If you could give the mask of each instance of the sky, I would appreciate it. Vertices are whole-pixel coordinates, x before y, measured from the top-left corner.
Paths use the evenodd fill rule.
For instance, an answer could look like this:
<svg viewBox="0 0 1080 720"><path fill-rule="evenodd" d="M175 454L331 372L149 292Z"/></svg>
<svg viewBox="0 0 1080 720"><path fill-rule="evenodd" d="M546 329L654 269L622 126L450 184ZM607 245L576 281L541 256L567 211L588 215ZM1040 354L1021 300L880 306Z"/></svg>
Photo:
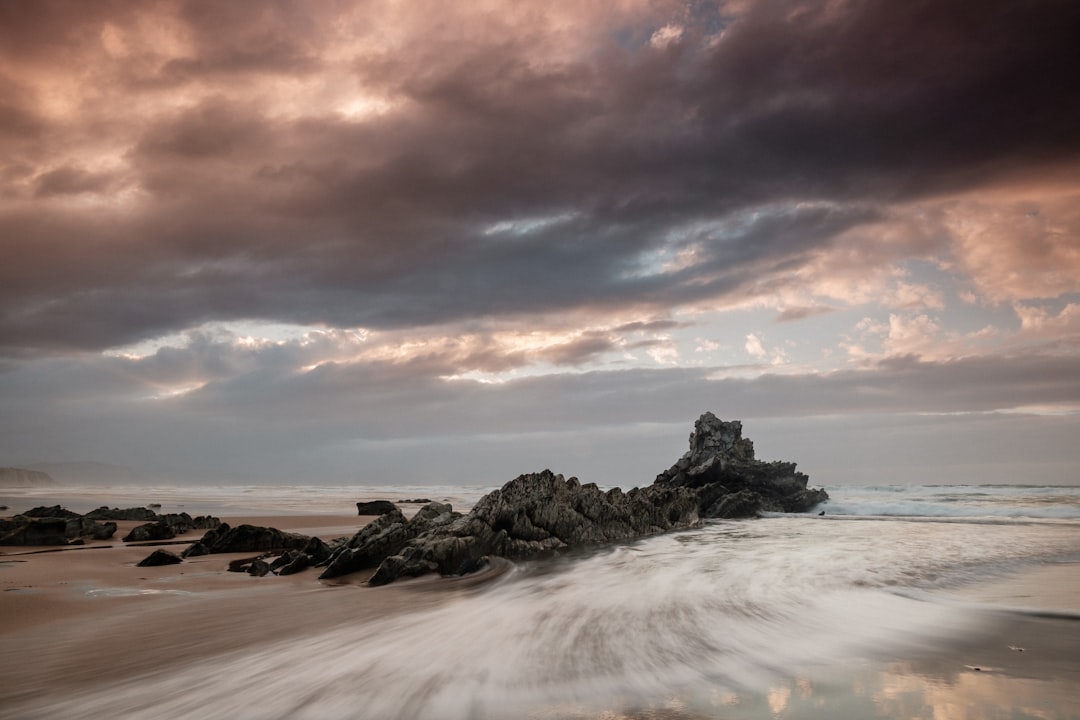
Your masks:
<svg viewBox="0 0 1080 720"><path fill-rule="evenodd" d="M606 485L646 485L685 451L694 420L704 411L742 422L762 459L796 461L818 487L849 483L1080 483L1080 77L1073 62L1080 39L1080 5L1072 0L954 2L870 0L645 0L445 3L437 1L0 0L0 465L95 461L133 468L143 478L168 482L493 485L545 468Z"/></svg>

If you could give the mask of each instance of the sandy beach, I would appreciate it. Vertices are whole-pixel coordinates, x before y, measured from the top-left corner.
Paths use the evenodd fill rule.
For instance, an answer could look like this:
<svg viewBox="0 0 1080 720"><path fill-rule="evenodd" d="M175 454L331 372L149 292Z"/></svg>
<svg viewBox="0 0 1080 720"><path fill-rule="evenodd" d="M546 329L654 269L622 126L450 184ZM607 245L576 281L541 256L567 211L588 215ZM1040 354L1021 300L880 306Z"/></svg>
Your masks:
<svg viewBox="0 0 1080 720"><path fill-rule="evenodd" d="M536 670L529 641L548 652L576 611L560 617L544 594L576 577L563 566L539 573L547 580L521 595L484 594L498 578L422 578L373 589L363 584L366 573L320 582L315 569L283 577L227 572L228 563L251 553L196 556L179 565L143 568L135 566L158 545L178 551L203 534L195 530L167 544L125 544L120 539L138 522L124 521L112 540L61 548L5 547L0 555L0 718L119 717L207 718L368 717L351 704L378 709L377 717L424 718L519 717L658 720L862 717L967 720L994 716L1062 720L1080 717L1080 583L1075 564L1044 565L960 589L947 601L964 607L965 632L942 628L941 637L795 664L777 647L776 667L743 684L672 685L659 694L648 674L611 683L594 678L575 685L575 662L609 662L598 677L630 670L635 660L611 656L602 646L560 649L563 667ZM372 518L345 514L253 514L224 516L226 523L266 525L329 539L351 534ZM630 617L613 632L640 633L645 629ZM481 638L486 629L507 637ZM1023 608L1024 612L1001 612L1002 607Z"/></svg>
<svg viewBox="0 0 1080 720"><path fill-rule="evenodd" d="M315 569L289 576L253 577L243 572L227 572L228 563L256 553L229 553L189 558L181 565L137 568L136 564L159 546L178 551L204 534L196 530L166 542L127 544L119 540L139 522L121 521L114 539L67 547L7 547L0 551L0 716L8 717L3 708L58 690L119 681L141 673L162 673L238 647L297 637L343 621L370 621L436 603L453 592L453 583L428 588L430 581L380 588L364 587L365 572L332 581L318 581ZM315 535L325 540L351 534L374 518L367 516L327 515L249 516L222 517L231 525L247 524L271 526L286 531Z"/></svg>

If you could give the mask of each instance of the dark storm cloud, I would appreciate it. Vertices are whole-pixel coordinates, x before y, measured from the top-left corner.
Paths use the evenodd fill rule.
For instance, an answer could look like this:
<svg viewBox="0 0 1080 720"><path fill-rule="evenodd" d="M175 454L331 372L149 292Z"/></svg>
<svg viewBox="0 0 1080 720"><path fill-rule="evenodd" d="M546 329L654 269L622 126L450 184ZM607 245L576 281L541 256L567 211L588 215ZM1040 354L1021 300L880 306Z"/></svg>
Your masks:
<svg viewBox="0 0 1080 720"><path fill-rule="evenodd" d="M597 34L594 51L553 63L532 61L544 32L478 36L465 23L428 27L418 18L408 53L365 45L350 58L351 82L389 94L395 104L385 114L352 123L327 106L280 109L289 91L259 84L331 71L322 49L335 35L335 13L303 3L162 3L157 12L176 26L186 49L171 60L131 47L127 60L108 60L103 35L108 24L136 30L154 8L129 4L35 3L25 16L5 3L2 58L39 73L38 94L24 93L3 110L0 123L15 135L52 128L33 191L43 200L110 190L106 173L74 162L79 120L102 122L111 143L125 146L131 207L9 210L0 219L4 257L0 343L8 352L63 348L100 349L217 319L265 319L349 326L393 327L562 311L639 307L653 313L698 301L743 298L775 288L843 232L881 218L885 204L1032 174L1077 159L1080 79L1068 69L1080 28L1080 9L1074 2L754 3L730 18L701 4L681 38L659 48L646 43L654 27L619 36ZM71 70L59 61L72 53L94 60L90 74L106 99L88 97L68 117L35 124L50 78ZM652 255L697 246L694 264L663 272L648 266ZM154 112L124 119L123 104L167 92ZM501 222L568 218L532 229L492 231ZM39 155L7 151L10 162L40 162Z"/></svg>

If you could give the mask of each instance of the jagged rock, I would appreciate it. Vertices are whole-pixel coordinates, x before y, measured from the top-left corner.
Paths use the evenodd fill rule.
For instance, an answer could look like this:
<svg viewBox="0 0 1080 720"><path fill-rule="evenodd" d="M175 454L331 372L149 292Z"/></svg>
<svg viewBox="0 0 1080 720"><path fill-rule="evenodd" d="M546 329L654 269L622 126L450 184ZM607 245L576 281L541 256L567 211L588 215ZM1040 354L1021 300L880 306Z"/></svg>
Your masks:
<svg viewBox="0 0 1080 720"><path fill-rule="evenodd" d="M707 412L696 421L688 452L650 486L625 492L616 488L603 493L593 484L581 485L576 478L565 479L548 471L519 477L479 501L468 516L454 518L409 537L408 527L402 529L406 538L400 550L387 556L368 582L381 585L400 577L435 571L445 574L471 568L488 554L516 559L541 557L571 549L631 539L696 525L700 518L752 518L764 511L805 512L829 498L823 489L807 489L808 476L797 471L795 463L757 461L752 441L742 437L741 421L724 422Z"/></svg>
<svg viewBox="0 0 1080 720"><path fill-rule="evenodd" d="M140 507L122 509L103 506L84 514L84 517L97 520L105 520L140 521L144 522L153 521L158 519L158 514L151 509Z"/></svg>
<svg viewBox="0 0 1080 720"><path fill-rule="evenodd" d="M185 558L190 557L195 557L210 554L209 548L201 541L197 541L183 551L181 553L181 557Z"/></svg>
<svg viewBox="0 0 1080 720"><path fill-rule="evenodd" d="M52 546L68 544L67 525L67 519L60 517L47 517L37 518L17 516L0 527L0 545L11 546Z"/></svg>
<svg viewBox="0 0 1080 720"><path fill-rule="evenodd" d="M123 538L123 542L135 542L167 540L186 533L194 529L211 529L220 525L220 519L209 516L201 516L193 518L185 512L177 514L170 514L160 515L156 521L135 527Z"/></svg>
<svg viewBox="0 0 1080 720"><path fill-rule="evenodd" d="M0 522L0 545L63 545L85 538L96 540L108 539L116 532L117 526L114 522L101 523L64 509L59 506L44 508L35 508L25 513Z"/></svg>
<svg viewBox="0 0 1080 720"><path fill-rule="evenodd" d="M737 492L723 495L719 499L703 510L703 515L710 518L725 519L731 519L757 517L763 504L762 496L752 490L742 490Z"/></svg>
<svg viewBox="0 0 1080 720"><path fill-rule="evenodd" d="M157 549L146 558L137 564L138 567L144 567L159 566L182 563L182 558L178 555L165 549Z"/></svg>
<svg viewBox="0 0 1080 720"><path fill-rule="evenodd" d="M380 516L390 512L396 509L396 505L392 502L385 500L376 500L365 502L357 502L358 515L363 516Z"/></svg>
<svg viewBox="0 0 1080 720"><path fill-rule="evenodd" d="M309 565L315 565L328 561L332 553L332 549L323 541L320 538L312 536L304 547L301 552L308 558Z"/></svg>
<svg viewBox="0 0 1080 720"><path fill-rule="evenodd" d="M232 528L222 522L214 529L208 531L199 542L212 554L222 553L302 549L307 546L310 538L302 534L284 532L275 528L256 526L245 524Z"/></svg>
<svg viewBox="0 0 1080 720"><path fill-rule="evenodd" d="M409 539L415 536L414 532L407 528L408 521L395 505L392 510L380 516L359 530L344 547L338 549L326 562L326 570L320 575L320 579L329 579L364 569L376 567L386 557L397 553Z"/></svg>
<svg viewBox="0 0 1080 720"><path fill-rule="evenodd" d="M63 518L67 519L76 518L82 518L80 514L69 510L58 505L48 507L42 506L33 508L25 512L21 513L22 516L30 518Z"/></svg>
<svg viewBox="0 0 1080 720"><path fill-rule="evenodd" d="M433 571L450 575L479 565L481 558L491 555L520 559L543 557L567 550L626 540L678 528L687 528L698 524L697 495L688 489L656 487L636 489L624 494L621 490L603 492L593 483L583 485L575 478L568 479L546 470L540 473L522 475L481 499L467 516L438 512L435 502L418 511L417 518L427 517L428 527L404 544L401 551L386 558L369 581L373 585L384 584L402 576L418 576Z"/></svg>
<svg viewBox="0 0 1080 720"><path fill-rule="evenodd" d="M302 552L297 552L291 555L290 561L285 564L278 567L274 570L279 575L283 576L297 573L307 569L313 564L310 556Z"/></svg>
<svg viewBox="0 0 1080 720"><path fill-rule="evenodd" d="M693 488L698 491L702 518L754 517L763 511L788 512L805 512L829 498L824 490L807 488L808 476L796 470L796 464L789 462L766 462L756 459L752 441L742 437L742 423L738 421L724 422L710 412L706 412L697 421L690 437L690 448L671 468L657 476L654 486Z"/></svg>

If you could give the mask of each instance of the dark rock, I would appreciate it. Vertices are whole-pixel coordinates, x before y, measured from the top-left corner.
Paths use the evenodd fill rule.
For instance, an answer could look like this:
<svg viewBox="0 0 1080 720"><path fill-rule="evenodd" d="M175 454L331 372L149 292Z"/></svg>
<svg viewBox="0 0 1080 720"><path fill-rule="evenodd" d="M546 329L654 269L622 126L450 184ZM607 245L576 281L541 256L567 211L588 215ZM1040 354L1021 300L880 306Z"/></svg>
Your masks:
<svg viewBox="0 0 1080 720"><path fill-rule="evenodd" d="M33 509L26 514L17 515L8 520L0 521L0 545L62 545L81 538L100 540L109 539L116 531L117 527L114 522L101 523L56 506Z"/></svg>
<svg viewBox="0 0 1080 720"><path fill-rule="evenodd" d="M58 505L46 507L42 506L33 508L25 512L21 513L22 516L30 518L62 518L69 519L82 517L81 515Z"/></svg>
<svg viewBox="0 0 1080 720"><path fill-rule="evenodd" d="M247 567L247 574L258 577L262 577L270 573L270 565L262 559L254 559Z"/></svg>
<svg viewBox="0 0 1080 720"><path fill-rule="evenodd" d="M375 500L366 502L357 502L358 515L363 516L380 516L391 512L397 508L393 502L385 500Z"/></svg>
<svg viewBox="0 0 1080 720"><path fill-rule="evenodd" d="M201 529L205 530L217 528L221 524L221 520L219 518L212 516L196 516L192 521L191 525L192 529Z"/></svg>
<svg viewBox="0 0 1080 720"><path fill-rule="evenodd" d="M166 522L161 520L137 526L130 531L127 535L122 538L122 542L141 542L166 540L175 538L176 532L173 526Z"/></svg>
<svg viewBox="0 0 1080 720"><path fill-rule="evenodd" d="M122 540L126 542L137 542L167 540L195 529L210 529L215 528L221 524L218 518L207 516L201 516L193 518L185 512L180 513L160 515L156 521L135 527Z"/></svg>
<svg viewBox="0 0 1080 720"><path fill-rule="evenodd" d="M120 509L103 506L87 513L84 517L96 520L109 520L136 521L147 522L157 520L159 516L152 510L140 507Z"/></svg>
<svg viewBox="0 0 1080 720"><path fill-rule="evenodd" d="M758 517L764 503L760 494L750 490L742 490L737 492L723 495L702 512L705 517L721 519L733 519Z"/></svg>
<svg viewBox="0 0 1080 720"><path fill-rule="evenodd" d="M290 562L282 566L277 569L277 574L282 576L294 574L302 571L312 566L311 558L307 555L303 553L297 553Z"/></svg>
<svg viewBox="0 0 1080 720"><path fill-rule="evenodd" d="M95 522L91 529L90 536L95 540L103 540L111 538L116 532L118 528L116 522L108 521L109 522L99 523Z"/></svg>
<svg viewBox="0 0 1080 720"><path fill-rule="evenodd" d="M312 565L325 568L319 578L327 579L365 570L375 570L368 583L379 586L404 576L417 576L432 572L448 575L475 572L491 557L518 559L542 558L580 548L627 541L658 533L694 527L704 518L749 518L766 511L805 512L828 498L824 490L807 488L808 478L789 462L765 462L755 459L753 443L742 436L741 422L722 422L709 412L700 417L690 438L690 450L646 488L600 490L595 484L583 484L573 477L568 480L547 470L518 477L480 499L467 516L457 512L448 504L427 501L410 520L391 502L383 500L357 504L358 514L378 516L351 537L327 544L317 539L261 527L216 525L183 554L257 551L281 553L271 565L256 557L230 563L230 570L262 573L264 569L287 575Z"/></svg>
<svg viewBox="0 0 1080 720"><path fill-rule="evenodd" d="M168 550L158 549L136 565L140 567L160 566L182 563L182 557Z"/></svg>
<svg viewBox="0 0 1080 720"><path fill-rule="evenodd" d="M406 499L398 501L404 504L426 504L432 502L429 498L418 498L416 499Z"/></svg>
<svg viewBox="0 0 1080 720"><path fill-rule="evenodd" d="M181 553L181 557L185 558L190 557L195 557L210 554L208 547L202 541L197 541L187 548Z"/></svg>
<svg viewBox="0 0 1080 720"><path fill-rule="evenodd" d="M256 526L245 524L232 528L222 522L214 529L207 532L199 542L211 553L255 552L278 551L293 549L303 549L311 539L305 535L284 532L275 528Z"/></svg>
<svg viewBox="0 0 1080 720"><path fill-rule="evenodd" d="M111 521L103 523L84 517L77 516L66 520L66 533L68 538L88 537L95 540L103 540L111 538L115 533L117 529L116 523Z"/></svg>
<svg viewBox="0 0 1080 720"><path fill-rule="evenodd" d="M369 581L373 585L384 584L402 576L415 576L434 571L448 576L478 565L485 556L494 555L516 559L542 558L571 549L627 540L673 529L692 527L698 523L697 497L693 491L681 488L649 487L624 493L620 490L603 492L593 483L582 485L575 477L568 480L545 469L542 473L522 475L481 499L468 515L440 511L437 503L432 503L419 511L414 519L425 523L420 533L407 541L400 551L386 558Z"/></svg>
<svg viewBox="0 0 1080 720"><path fill-rule="evenodd" d="M262 559L263 555L258 555L258 556L236 559L229 562L227 567L227 571L232 572L247 572L253 562Z"/></svg>
<svg viewBox="0 0 1080 720"><path fill-rule="evenodd" d="M431 571L450 574L472 567L487 555L519 559L546 557L573 549L627 540L696 525L700 518L750 518L766 511L804 513L828 498L824 490L807 488L808 478L790 462L764 462L755 458L753 443L742 435L742 423L720 421L711 413L704 413L695 424L688 452L649 487L602 492L593 484L582 485L576 478L565 479L548 471L521 476L481 499L467 516L459 516L421 528L413 534L403 526L405 540L400 549L385 558L369 582L375 585Z"/></svg>
<svg viewBox="0 0 1080 720"><path fill-rule="evenodd" d="M299 556L303 554L302 552L294 550L288 550L273 560L270 564L270 570L276 573L278 569L287 565L293 561Z"/></svg>
<svg viewBox="0 0 1080 720"><path fill-rule="evenodd" d="M345 546L337 550L326 562L326 570L320 575L320 579L328 579L365 569L376 567L383 559L398 552L408 540L415 536L415 532L407 527L409 522L395 505L392 510L380 516L359 530L348 542Z"/></svg>
<svg viewBox="0 0 1080 720"><path fill-rule="evenodd" d="M742 437L741 421L724 422L707 411L697 421L690 437L690 449L673 466L658 476L654 484L666 487L687 487L698 491L702 517L709 518L753 517L764 511L783 512L806 512L829 498L823 489L807 489L808 476L796 470L796 464L789 462L766 462L756 459L752 441Z"/></svg>
<svg viewBox="0 0 1080 720"><path fill-rule="evenodd" d="M11 546L49 546L66 545L69 539L67 532L67 520L62 517L44 517L38 518L17 516L13 520L5 523L6 530L0 537L0 545Z"/></svg>
<svg viewBox="0 0 1080 720"><path fill-rule="evenodd" d="M332 551L328 545L318 537L311 537L301 552L308 557L310 565L317 565L326 561L331 557Z"/></svg>

